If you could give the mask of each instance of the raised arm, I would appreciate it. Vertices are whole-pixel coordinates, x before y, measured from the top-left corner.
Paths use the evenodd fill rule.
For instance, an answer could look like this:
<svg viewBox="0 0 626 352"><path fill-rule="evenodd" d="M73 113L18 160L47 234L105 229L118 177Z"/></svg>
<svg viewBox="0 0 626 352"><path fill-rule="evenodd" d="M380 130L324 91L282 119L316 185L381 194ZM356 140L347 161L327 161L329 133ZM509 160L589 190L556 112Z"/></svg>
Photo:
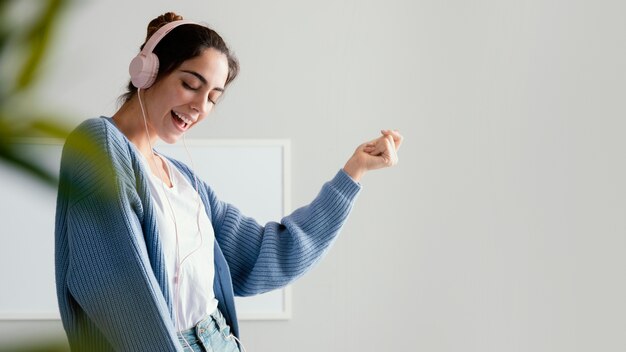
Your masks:
<svg viewBox="0 0 626 352"><path fill-rule="evenodd" d="M344 168L337 173L333 179L325 183L318 195L309 205L301 207L278 222L270 222L262 226L251 218L243 215L236 207L219 201L213 192L207 187L209 195L216 238L230 266L235 294L245 296L264 292L284 286L300 276L313 266L326 252L335 239L348 217L361 186L358 181L366 171L397 164L397 151L402 141L402 136L396 131L383 131L383 136L359 146Z"/></svg>

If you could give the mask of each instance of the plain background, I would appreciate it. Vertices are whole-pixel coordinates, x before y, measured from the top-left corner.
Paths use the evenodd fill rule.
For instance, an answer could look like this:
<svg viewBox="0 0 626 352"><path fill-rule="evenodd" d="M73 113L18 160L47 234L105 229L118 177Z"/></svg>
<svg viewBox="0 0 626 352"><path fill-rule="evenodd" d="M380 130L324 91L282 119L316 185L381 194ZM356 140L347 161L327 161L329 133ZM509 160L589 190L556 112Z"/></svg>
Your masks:
<svg viewBox="0 0 626 352"><path fill-rule="evenodd" d="M63 90L43 89L38 93L44 109L65 114L70 125L99 114L111 114L127 80L127 65L142 41L147 21L170 8L215 27L232 47L241 61L242 71L213 115L189 134L195 138L287 138L292 140L292 207L308 203L344 163L359 143L375 137L382 128L400 129L406 139L397 168L366 174L357 204L337 243L321 263L293 286L293 318L288 321L243 321L241 334L249 352L330 351L626 351L626 184L626 119L626 2L620 0L438 1L405 0L231 1L139 1L101 1L74 6L65 16L67 26L58 30L58 50L47 63L47 83ZM60 322L25 322L0 322L0 342L64 339Z"/></svg>

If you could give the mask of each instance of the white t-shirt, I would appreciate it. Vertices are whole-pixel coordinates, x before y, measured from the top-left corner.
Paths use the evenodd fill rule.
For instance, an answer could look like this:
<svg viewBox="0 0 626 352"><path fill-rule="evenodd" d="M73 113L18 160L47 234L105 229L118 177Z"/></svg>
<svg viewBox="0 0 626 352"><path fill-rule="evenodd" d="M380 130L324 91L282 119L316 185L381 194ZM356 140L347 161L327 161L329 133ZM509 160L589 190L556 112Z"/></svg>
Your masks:
<svg viewBox="0 0 626 352"><path fill-rule="evenodd" d="M218 304L213 291L214 271L214 234L212 225L206 213L204 206L194 187L180 171L165 158L160 158L166 162L172 184L171 189L158 177L152 173L147 160L143 157L144 162L150 175L149 180L150 190L154 201L157 221L157 226L162 243L168 274L170 293L173 300L176 327L179 331L188 329L193 327L201 320L214 312ZM175 282L177 267L178 265L178 286ZM178 246L176 237L178 232ZM172 217L172 208L174 213Z"/></svg>

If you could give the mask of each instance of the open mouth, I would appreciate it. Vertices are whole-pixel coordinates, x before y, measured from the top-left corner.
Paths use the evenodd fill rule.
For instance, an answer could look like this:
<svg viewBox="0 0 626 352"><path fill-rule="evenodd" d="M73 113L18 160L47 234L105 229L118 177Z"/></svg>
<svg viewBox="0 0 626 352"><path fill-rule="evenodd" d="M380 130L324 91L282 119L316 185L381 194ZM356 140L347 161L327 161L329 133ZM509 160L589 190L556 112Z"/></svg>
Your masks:
<svg viewBox="0 0 626 352"><path fill-rule="evenodd" d="M192 122L185 117L181 115L180 115L172 110L171 115L176 126L178 126L181 130L185 130L190 126Z"/></svg>

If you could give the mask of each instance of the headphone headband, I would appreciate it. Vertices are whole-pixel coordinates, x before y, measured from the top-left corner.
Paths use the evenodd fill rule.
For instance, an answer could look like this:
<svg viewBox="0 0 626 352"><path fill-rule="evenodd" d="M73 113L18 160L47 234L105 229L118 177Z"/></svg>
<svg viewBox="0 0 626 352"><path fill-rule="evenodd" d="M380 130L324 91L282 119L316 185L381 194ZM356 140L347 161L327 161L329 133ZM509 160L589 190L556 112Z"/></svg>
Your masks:
<svg viewBox="0 0 626 352"><path fill-rule="evenodd" d="M166 24L159 28L147 41L141 51L141 53L147 54L152 52L161 39L167 35L170 31L177 27L181 25L188 24L196 24L195 22L187 20L180 20L176 21L173 21Z"/></svg>
<svg viewBox="0 0 626 352"><path fill-rule="evenodd" d="M199 24L195 22L187 20L180 20L170 22L162 26L148 39L143 48L135 58L130 62L129 71L131 77L131 81L134 86L141 89L148 89L154 82L158 73L159 65L159 61L157 56L152 52L161 39L167 35L172 30L180 25L189 24Z"/></svg>

